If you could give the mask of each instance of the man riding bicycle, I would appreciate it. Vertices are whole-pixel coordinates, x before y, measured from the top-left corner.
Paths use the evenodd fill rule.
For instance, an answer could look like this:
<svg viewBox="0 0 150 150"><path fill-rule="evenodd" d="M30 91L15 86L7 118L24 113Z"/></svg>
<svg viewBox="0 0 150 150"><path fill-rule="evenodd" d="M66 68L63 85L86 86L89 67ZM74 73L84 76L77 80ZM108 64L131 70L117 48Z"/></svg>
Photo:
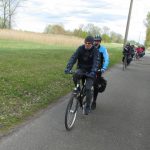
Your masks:
<svg viewBox="0 0 150 150"><path fill-rule="evenodd" d="M99 59L99 55L98 50L94 47L93 42L94 44L94 38L91 36L87 36L84 41L84 44L78 47L78 48L74 54L71 57L69 61L65 70L65 73L70 73L71 70L74 64L77 62L77 69L73 77L73 79L75 86L76 86L79 81L83 78L83 74L87 73L86 78L86 86L85 84L86 92L86 106L83 111L85 115L89 115L88 114L90 111L90 105L92 97L92 92L91 88L92 88L96 73L98 69ZM75 89L78 90L80 89Z"/></svg>

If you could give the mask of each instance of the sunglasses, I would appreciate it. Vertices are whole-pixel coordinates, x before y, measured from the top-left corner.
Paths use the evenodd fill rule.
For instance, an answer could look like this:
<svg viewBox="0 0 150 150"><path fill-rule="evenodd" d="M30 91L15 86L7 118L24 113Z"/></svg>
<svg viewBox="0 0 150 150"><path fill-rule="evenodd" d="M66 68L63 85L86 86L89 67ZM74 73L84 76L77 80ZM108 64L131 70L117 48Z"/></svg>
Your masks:
<svg viewBox="0 0 150 150"><path fill-rule="evenodd" d="M92 43L90 42L85 42L86 45L92 45Z"/></svg>

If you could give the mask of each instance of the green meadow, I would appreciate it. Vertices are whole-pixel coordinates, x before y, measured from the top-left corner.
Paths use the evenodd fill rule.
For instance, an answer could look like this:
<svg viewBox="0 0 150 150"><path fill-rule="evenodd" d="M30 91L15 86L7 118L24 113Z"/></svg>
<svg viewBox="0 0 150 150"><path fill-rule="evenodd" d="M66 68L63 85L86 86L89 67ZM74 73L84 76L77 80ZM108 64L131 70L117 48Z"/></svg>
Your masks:
<svg viewBox="0 0 150 150"><path fill-rule="evenodd" d="M35 113L39 110L45 108L53 102L57 100L71 91L74 83L71 84L71 76L64 74L64 69L69 58L76 49L78 47L72 46L65 46L54 44L39 43L26 41L6 39L0 39L0 133L8 132L11 129ZM121 45L115 44L106 44L110 57L110 67L117 63L121 61Z"/></svg>

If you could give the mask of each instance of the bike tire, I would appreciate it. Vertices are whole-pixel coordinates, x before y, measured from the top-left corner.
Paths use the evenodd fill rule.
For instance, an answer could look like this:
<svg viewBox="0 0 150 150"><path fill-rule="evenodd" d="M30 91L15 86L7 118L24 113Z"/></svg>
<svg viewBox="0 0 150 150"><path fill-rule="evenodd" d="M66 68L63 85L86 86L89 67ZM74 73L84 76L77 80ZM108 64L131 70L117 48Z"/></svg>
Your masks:
<svg viewBox="0 0 150 150"><path fill-rule="evenodd" d="M127 65L127 58L125 56L123 63L123 71L126 69Z"/></svg>
<svg viewBox="0 0 150 150"><path fill-rule="evenodd" d="M77 95L72 95L68 103L65 114L65 126L66 130L71 130L73 127L76 119L78 106L79 102L76 96Z"/></svg>

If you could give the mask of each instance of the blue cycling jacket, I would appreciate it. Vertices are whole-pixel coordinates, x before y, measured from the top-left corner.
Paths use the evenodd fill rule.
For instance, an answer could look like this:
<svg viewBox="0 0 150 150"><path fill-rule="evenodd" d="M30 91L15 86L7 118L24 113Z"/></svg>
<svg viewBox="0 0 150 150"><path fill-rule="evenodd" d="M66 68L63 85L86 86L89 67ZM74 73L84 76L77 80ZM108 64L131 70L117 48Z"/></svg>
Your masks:
<svg viewBox="0 0 150 150"><path fill-rule="evenodd" d="M103 69L107 69L108 68L109 60L109 55L106 48L104 46L100 45L100 47L98 49L103 58L102 67Z"/></svg>

